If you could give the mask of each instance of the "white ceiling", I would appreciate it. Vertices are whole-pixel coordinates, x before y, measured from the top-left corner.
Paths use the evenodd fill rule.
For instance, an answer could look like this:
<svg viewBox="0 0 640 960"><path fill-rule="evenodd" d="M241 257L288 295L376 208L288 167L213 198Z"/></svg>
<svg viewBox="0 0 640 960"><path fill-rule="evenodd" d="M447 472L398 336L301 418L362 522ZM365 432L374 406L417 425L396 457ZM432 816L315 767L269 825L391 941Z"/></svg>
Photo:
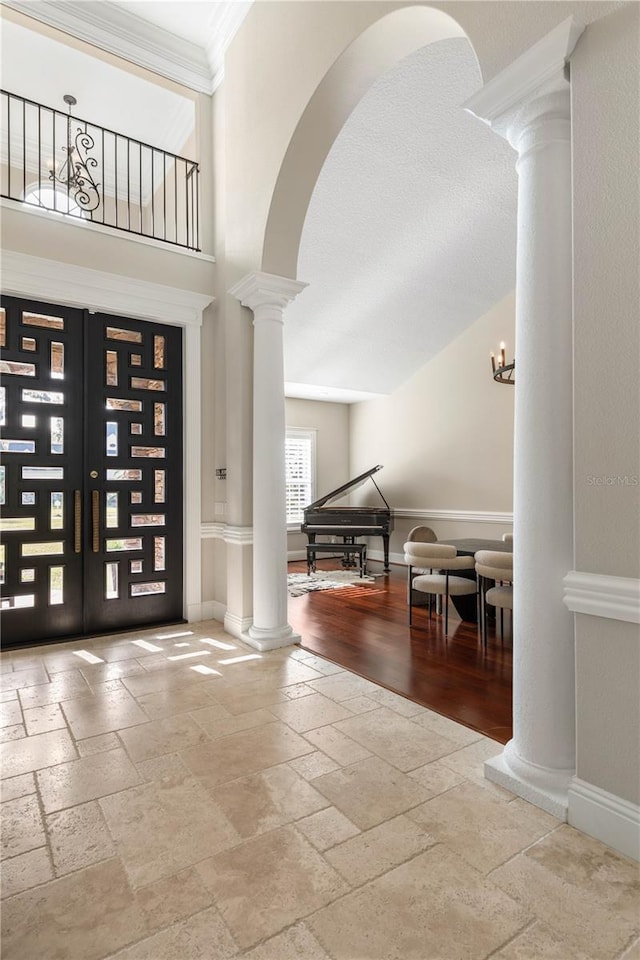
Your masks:
<svg viewBox="0 0 640 960"><path fill-rule="evenodd" d="M296 385L293 395L317 398L320 386L325 389L323 399L337 399L333 389L385 393L393 391L514 287L515 278L516 181L515 155L505 142L463 109L464 103L482 82L469 42L460 38L440 41L417 51L379 79L363 98L337 138L319 176L305 220L298 261L298 278L310 284L287 309L285 328L285 377Z"/></svg>
<svg viewBox="0 0 640 960"><path fill-rule="evenodd" d="M42 34L4 19L0 36L2 61L0 72L3 89L65 112L64 94L69 93L76 97L77 105L72 109L75 116L180 155L187 139L194 129L195 113L193 101L159 85L148 81Z"/></svg>

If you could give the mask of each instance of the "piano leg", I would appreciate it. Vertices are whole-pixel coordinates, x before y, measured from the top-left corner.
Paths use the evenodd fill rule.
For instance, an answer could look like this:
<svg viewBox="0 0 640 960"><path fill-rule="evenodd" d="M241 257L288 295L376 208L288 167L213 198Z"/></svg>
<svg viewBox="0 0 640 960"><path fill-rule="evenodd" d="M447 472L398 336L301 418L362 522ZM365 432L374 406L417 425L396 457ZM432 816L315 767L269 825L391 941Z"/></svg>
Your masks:
<svg viewBox="0 0 640 960"><path fill-rule="evenodd" d="M384 572L386 573L390 572L389 561L389 540L390 538L388 534L386 535L383 534L384 563Z"/></svg>

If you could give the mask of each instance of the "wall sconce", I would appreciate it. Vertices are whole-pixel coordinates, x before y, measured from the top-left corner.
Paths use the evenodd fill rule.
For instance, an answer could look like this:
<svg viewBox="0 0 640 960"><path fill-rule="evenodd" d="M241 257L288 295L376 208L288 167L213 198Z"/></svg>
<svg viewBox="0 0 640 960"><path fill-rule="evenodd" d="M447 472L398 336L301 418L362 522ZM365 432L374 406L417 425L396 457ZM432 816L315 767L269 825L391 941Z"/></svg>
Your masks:
<svg viewBox="0 0 640 960"><path fill-rule="evenodd" d="M500 354L497 364L495 355L492 351L490 355L491 361L493 378L497 383L501 383L515 385L515 358L510 364L506 364L505 343L501 341L500 348Z"/></svg>

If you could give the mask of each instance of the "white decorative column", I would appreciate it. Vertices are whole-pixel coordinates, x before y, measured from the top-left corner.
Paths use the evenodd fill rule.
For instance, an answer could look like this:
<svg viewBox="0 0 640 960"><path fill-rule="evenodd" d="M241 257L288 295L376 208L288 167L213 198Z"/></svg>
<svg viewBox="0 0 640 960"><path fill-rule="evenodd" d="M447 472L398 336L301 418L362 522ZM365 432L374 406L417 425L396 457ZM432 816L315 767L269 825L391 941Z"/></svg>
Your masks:
<svg viewBox="0 0 640 960"><path fill-rule="evenodd" d="M514 622L513 737L501 755L485 764L485 776L562 819L566 819L568 787L575 768L575 682L573 617L563 602L563 579L573 567L572 277L572 202L570 93L566 62L581 32L569 18L470 98L465 107L506 138L517 152L518 198L516 296L514 487Z"/></svg>
<svg viewBox="0 0 640 960"><path fill-rule="evenodd" d="M242 638L261 651L296 643L299 639L287 621L287 541L285 491L285 423L283 337L284 309L307 284L270 274L256 272L245 277L228 292L254 313L253 449L253 624Z"/></svg>

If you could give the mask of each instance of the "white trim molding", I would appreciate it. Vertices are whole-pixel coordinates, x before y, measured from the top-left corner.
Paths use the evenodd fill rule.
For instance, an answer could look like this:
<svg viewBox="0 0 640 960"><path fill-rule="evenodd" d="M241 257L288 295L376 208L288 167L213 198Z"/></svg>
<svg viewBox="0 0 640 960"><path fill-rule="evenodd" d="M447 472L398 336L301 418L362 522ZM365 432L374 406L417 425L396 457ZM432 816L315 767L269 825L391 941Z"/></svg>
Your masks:
<svg viewBox="0 0 640 960"><path fill-rule="evenodd" d="M10 250L4 250L2 256L2 288L6 295L24 296L49 302L80 307L93 311L132 317L181 326L202 326L202 311L215 300L213 296L80 266L33 256Z"/></svg>
<svg viewBox="0 0 640 960"><path fill-rule="evenodd" d="M202 539L217 539L222 540L226 543L230 543L242 546L253 544L253 527L235 526L227 524L223 522L210 521L206 521L201 524L201 535Z"/></svg>
<svg viewBox="0 0 640 960"><path fill-rule="evenodd" d="M456 510L400 508L394 508L392 512L395 518L418 520L476 522L513 524L513 513L492 511L476 511Z"/></svg>
<svg viewBox="0 0 640 960"><path fill-rule="evenodd" d="M67 3L52 0L6 0L6 6L99 48L196 91L208 94L214 92L212 71L205 49L150 22L107 0L97 3Z"/></svg>
<svg viewBox="0 0 640 960"><path fill-rule="evenodd" d="M569 787L568 796L569 801L568 822L577 829L595 838L637 861L640 860L640 806L632 803L578 778L574 777Z"/></svg>
<svg viewBox="0 0 640 960"><path fill-rule="evenodd" d="M640 580L599 574L571 571L564 577L564 602L568 609L573 612L634 623L640 623Z"/></svg>

